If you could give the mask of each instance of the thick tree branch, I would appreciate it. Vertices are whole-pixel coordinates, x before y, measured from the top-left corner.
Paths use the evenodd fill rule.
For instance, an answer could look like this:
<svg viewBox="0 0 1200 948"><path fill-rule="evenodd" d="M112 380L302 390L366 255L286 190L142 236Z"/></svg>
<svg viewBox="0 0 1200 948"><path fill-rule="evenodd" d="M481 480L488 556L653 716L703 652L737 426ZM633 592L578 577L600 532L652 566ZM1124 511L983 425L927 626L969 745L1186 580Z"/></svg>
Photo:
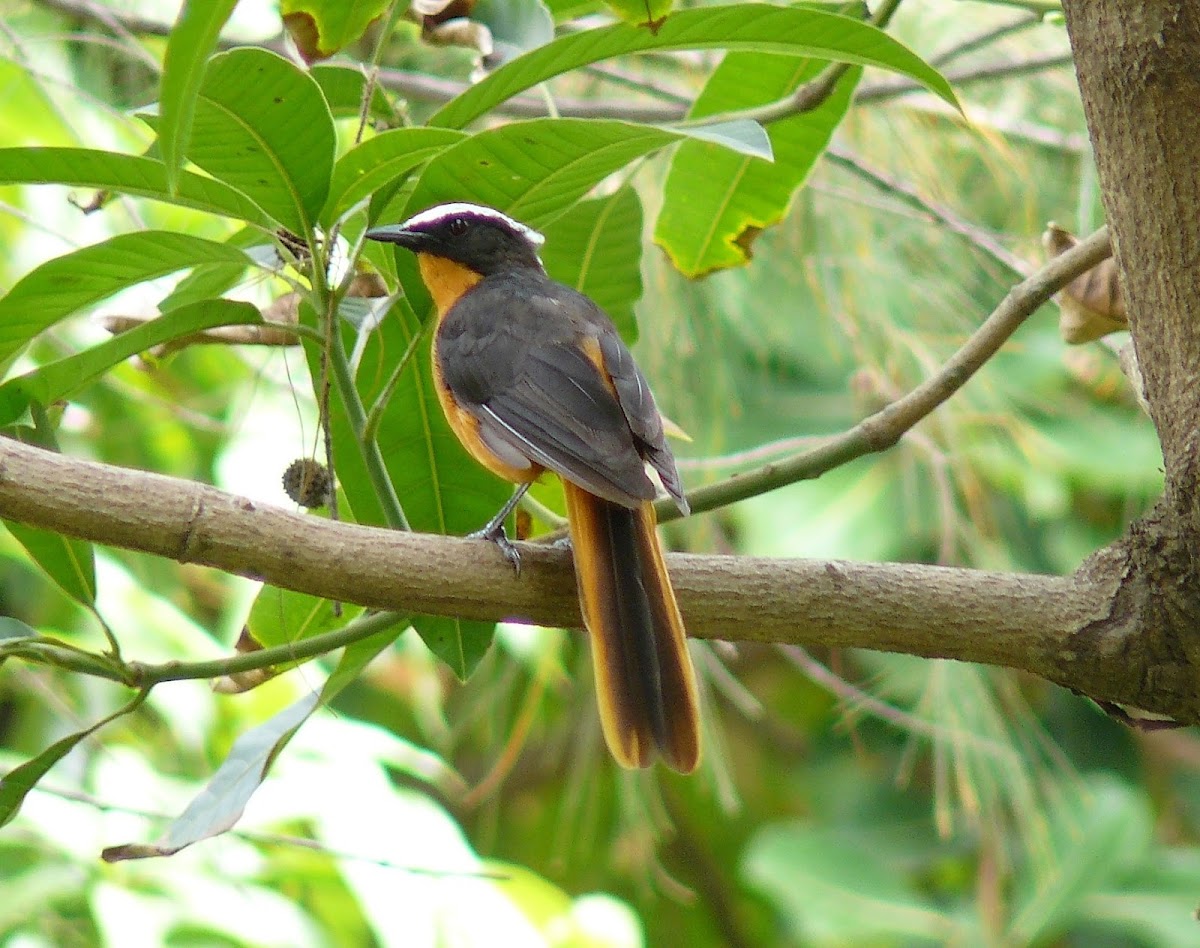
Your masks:
<svg viewBox="0 0 1200 948"><path fill-rule="evenodd" d="M580 621L569 550L522 543L523 570L519 578L487 542L370 528L290 513L189 481L70 458L7 439L0 439L0 517L78 537L249 576L286 588L382 609L490 620L514 618L550 625L578 626ZM862 647L1017 666L1050 677L1060 661L1059 650L1072 633L1107 610L1096 586L1070 578L1018 575L903 564L882 565L715 556L671 555L669 563L690 632L701 637Z"/></svg>

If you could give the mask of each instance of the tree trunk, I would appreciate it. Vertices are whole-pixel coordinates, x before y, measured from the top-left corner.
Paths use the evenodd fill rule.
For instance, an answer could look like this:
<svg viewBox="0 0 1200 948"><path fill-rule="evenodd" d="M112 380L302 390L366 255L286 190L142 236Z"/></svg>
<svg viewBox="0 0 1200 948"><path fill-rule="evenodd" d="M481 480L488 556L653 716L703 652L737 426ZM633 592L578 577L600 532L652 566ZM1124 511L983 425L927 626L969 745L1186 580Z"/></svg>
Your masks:
<svg viewBox="0 0 1200 948"><path fill-rule="evenodd" d="M1109 616L1080 630L1075 655L1088 655L1092 666L1074 677L1087 693L1112 695L1122 703L1149 708L1170 706L1178 720L1200 722L1200 501L1196 452L1200 423L1200 108L1200 5L1191 0L1064 0L1067 24L1117 262L1120 268L1133 339L1151 412L1164 453L1165 493L1153 513L1133 525L1125 538L1090 559L1080 570L1093 581L1106 579L1117 583Z"/></svg>

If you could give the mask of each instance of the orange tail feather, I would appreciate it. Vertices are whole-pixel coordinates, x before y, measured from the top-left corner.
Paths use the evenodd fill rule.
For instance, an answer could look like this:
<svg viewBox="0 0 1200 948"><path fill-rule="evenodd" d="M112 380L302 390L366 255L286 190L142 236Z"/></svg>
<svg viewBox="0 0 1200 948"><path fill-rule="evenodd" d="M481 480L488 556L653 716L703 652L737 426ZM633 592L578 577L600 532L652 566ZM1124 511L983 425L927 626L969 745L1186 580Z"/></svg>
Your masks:
<svg viewBox="0 0 1200 948"><path fill-rule="evenodd" d="M654 510L648 502L633 510L612 504L564 481L581 608L591 641L601 722L610 751L623 767L648 767L659 754L669 767L686 774L695 769L700 755L698 700L693 668L687 648L686 636L657 535Z"/></svg>

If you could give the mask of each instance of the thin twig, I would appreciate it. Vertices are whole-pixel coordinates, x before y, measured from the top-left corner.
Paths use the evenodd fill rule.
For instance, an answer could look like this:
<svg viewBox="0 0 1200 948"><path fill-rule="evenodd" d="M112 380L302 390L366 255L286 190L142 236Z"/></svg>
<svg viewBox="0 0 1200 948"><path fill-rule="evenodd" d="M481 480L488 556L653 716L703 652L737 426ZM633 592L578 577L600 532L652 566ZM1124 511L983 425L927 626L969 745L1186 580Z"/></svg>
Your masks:
<svg viewBox="0 0 1200 948"><path fill-rule="evenodd" d="M742 110L721 114L722 120L752 120L764 125L817 109L829 99L837 85L850 69L852 64L844 62L833 62L812 79L799 86L791 93L775 102ZM886 27L900 5L901 0L884 0L867 22L881 29ZM681 125L712 121L712 115L697 119L683 121Z"/></svg>
<svg viewBox="0 0 1200 948"><path fill-rule="evenodd" d="M1031 13L1018 19L969 37L952 46L930 59L930 64L940 69L950 62L970 53L991 45L1005 38L1042 22L1042 17Z"/></svg>
<svg viewBox="0 0 1200 948"><path fill-rule="evenodd" d="M868 166L856 156L835 146L829 146L825 158L832 163L847 170L885 192L899 197L906 203L922 212L925 216L942 224L955 233L963 237L1014 275L1024 278L1028 276L1032 268L1025 260L1012 253L979 228L974 226L946 207L923 196L913 187Z"/></svg>
<svg viewBox="0 0 1200 948"><path fill-rule="evenodd" d="M999 349L1026 318L1077 276L1112 254L1107 228L1101 228L1086 240L1051 261L1014 288L986 320L937 373L909 393L838 436L792 458L764 466L692 492L688 498L693 513L711 510L805 479L810 479L865 455L885 450L895 444L910 428L933 411L970 379ZM673 504L663 503L658 506L660 523L680 516Z"/></svg>
<svg viewBox="0 0 1200 948"><path fill-rule="evenodd" d="M1074 60L1071 52L1046 54L1023 59L988 64L943 74L950 84L958 88L977 83L1017 77L1072 65ZM884 82L861 87L855 97L856 104L874 103L925 90L923 86L911 80Z"/></svg>
<svg viewBox="0 0 1200 948"><path fill-rule="evenodd" d="M978 735L940 726L880 700L842 678L814 658L803 647L787 644L777 644L777 649L813 682L837 698L850 710L859 709L910 734L919 734L934 740L960 741L966 735L976 749L985 750L999 758L1012 759L1015 751L997 742Z"/></svg>

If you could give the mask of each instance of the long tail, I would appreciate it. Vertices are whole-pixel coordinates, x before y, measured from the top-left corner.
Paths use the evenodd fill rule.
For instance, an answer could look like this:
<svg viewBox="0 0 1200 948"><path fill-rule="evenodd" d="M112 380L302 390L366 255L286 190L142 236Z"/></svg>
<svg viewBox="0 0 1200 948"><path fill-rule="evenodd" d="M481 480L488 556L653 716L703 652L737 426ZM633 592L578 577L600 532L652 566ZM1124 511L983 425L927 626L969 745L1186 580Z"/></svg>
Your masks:
<svg viewBox="0 0 1200 948"><path fill-rule="evenodd" d="M647 767L659 753L669 767L683 773L694 771L700 756L698 697L684 629L656 532L656 520L651 503L631 510L595 496L564 481L581 608L591 640L600 713L605 738L614 757L624 768Z"/></svg>

